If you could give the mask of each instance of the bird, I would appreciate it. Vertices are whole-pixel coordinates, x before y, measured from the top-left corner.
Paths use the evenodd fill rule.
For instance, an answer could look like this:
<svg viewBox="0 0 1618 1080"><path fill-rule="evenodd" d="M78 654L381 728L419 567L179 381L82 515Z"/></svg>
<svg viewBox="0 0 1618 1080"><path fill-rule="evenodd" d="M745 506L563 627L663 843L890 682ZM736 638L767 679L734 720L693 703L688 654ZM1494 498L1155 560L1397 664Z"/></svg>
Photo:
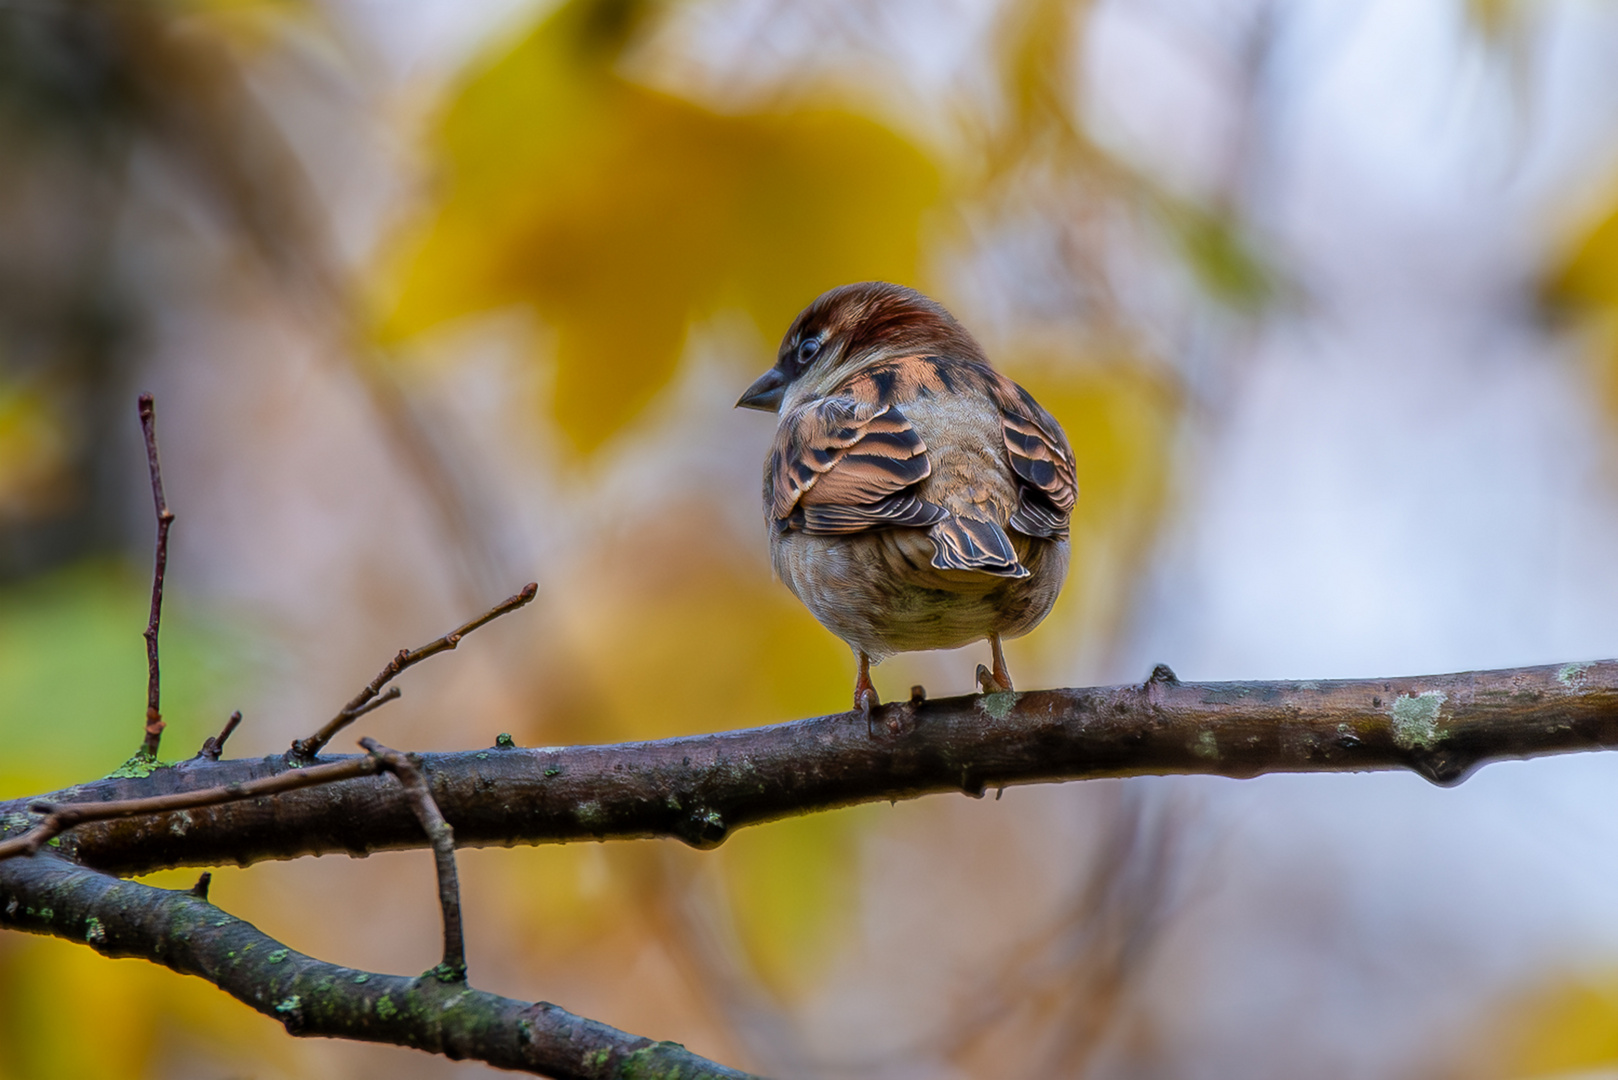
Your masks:
<svg viewBox="0 0 1618 1080"><path fill-rule="evenodd" d="M779 413L778 424L763 472L763 502L774 572L823 625L852 648L857 661L853 706L871 728L872 709L880 704L869 667L898 652L959 647L987 639L993 667L977 666L976 679L984 693L1013 689L1001 642L1030 632L1050 612L1067 574L1071 519L1078 493L1073 453L1062 427L1026 390L995 369L976 340L942 305L912 288L875 280L836 287L816 298L790 323L773 366L748 387L735 406Z"/></svg>

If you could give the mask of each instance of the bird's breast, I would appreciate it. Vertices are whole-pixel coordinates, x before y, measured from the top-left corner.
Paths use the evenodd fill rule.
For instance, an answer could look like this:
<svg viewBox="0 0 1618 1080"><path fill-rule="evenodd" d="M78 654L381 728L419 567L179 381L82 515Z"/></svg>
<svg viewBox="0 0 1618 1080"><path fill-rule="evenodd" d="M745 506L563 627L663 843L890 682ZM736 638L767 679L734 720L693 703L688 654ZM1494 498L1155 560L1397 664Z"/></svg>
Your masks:
<svg viewBox="0 0 1618 1080"><path fill-rule="evenodd" d="M878 660L897 652L958 647L997 633L1010 639L1026 633L1041 621L1053 605L1067 571L1068 543L1015 537L1019 558L1030 569L1029 577L1016 579L976 572L940 570L931 565L933 546L922 529L888 529L835 537L792 531L771 535L772 560L777 574L823 625L852 646Z"/></svg>

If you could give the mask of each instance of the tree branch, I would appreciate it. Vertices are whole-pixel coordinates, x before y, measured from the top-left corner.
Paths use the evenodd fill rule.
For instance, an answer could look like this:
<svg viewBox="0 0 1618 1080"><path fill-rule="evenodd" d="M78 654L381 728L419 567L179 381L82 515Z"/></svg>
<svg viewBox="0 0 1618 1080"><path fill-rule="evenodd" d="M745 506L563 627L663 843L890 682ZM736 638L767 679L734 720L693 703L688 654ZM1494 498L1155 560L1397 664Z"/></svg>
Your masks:
<svg viewBox="0 0 1618 1080"><path fill-rule="evenodd" d="M464 637L495 619L518 609L530 602L537 593L537 583L529 583L518 593L447 634L414 650L402 649L375 678L340 710L337 715L312 736L294 742L287 756L291 763L307 763L314 760L321 750L337 733L370 710L398 696L395 691L382 701L372 702L384 686L406 669L438 653L455 649Z"/></svg>
<svg viewBox="0 0 1618 1080"><path fill-rule="evenodd" d="M148 393L138 397L138 413L142 428L148 461L157 525L149 623L144 633L148 662L148 701L143 741L138 756L148 761L156 761L164 724L160 709L160 673L158 643L169 532L175 516L168 508L164 494L155 430L154 397Z"/></svg>
<svg viewBox="0 0 1618 1080"><path fill-rule="evenodd" d="M243 782L229 782L216 787L130 799L60 803L45 799L29 801L28 808L31 813L44 815L44 819L27 832L0 842L0 860L32 854L66 830L86 822L150 816L175 812L186 813L192 810L244 800L264 797L359 776L375 774L385 767L381 762L360 757L350 757L339 761L311 768L288 771Z"/></svg>
<svg viewBox="0 0 1618 1080"><path fill-rule="evenodd" d="M119 879L47 855L0 864L0 926L84 942L108 957L140 957L209 981L257 1011L282 1023L292 1035L335 1037L392 1044L566 1080L655 1080L750 1080L749 1075L700 1058L674 1043L652 1041L569 1013L551 1004L522 1002L436 979L433 972L414 978L365 972L326 963L291 950L246 922L226 914L189 890L171 891Z"/></svg>
<svg viewBox="0 0 1618 1080"><path fill-rule="evenodd" d="M222 755L225 743L241 722L242 718L242 713L238 710L233 712L218 735L207 737L198 752L198 757L211 761L218 761Z"/></svg>
<svg viewBox="0 0 1618 1080"><path fill-rule="evenodd" d="M441 981L465 983L467 976L463 930L453 830L444 819L431 794L430 789L409 756L381 745L373 739L363 738L360 743L384 768L398 779L415 815L429 839L434 850L443 926L443 958L435 974Z"/></svg>
<svg viewBox="0 0 1618 1080"><path fill-rule="evenodd" d="M807 812L954 790L978 796L988 787L1112 776L1183 773L1249 777L1268 772L1331 772L1408 768L1436 783L1450 785L1486 761L1618 747L1618 660L1422 677L1298 682L1181 683L1162 667L1145 684L983 695L892 704L876 709L878 736L870 737L856 714L846 713L760 728L639 743L417 755L417 760L460 847L667 835L698 847L715 847L735 828ZM420 823L377 777L360 777L302 791L188 811L83 824L61 840L62 850L88 865L118 873L141 873L176 865L209 865L424 845ZM284 758L186 763L137 779L104 779L49 798L80 803L244 782L288 772ZM0 836L30 827L26 800L0 805Z"/></svg>
<svg viewBox="0 0 1618 1080"><path fill-rule="evenodd" d="M1161 666L1141 685L913 700L876 709L874 738L858 714L847 713L748 730L629 744L418 755L413 761L447 827L424 831L465 846L665 835L710 848L741 826L860 802L1003 785L1149 773L1198 773L1242 777L1268 772L1409 768L1435 783L1455 783L1486 760L1618 747L1618 660L1438 676L1367 680L1183 684ZM108 778L41 799L0 803L0 846L38 850L43 831L62 830L56 851L0 861L0 925L86 941L108 955L136 955L201 976L298 1033L381 1041L563 1077L742 1076L667 1044L655 1044L547 1006L510 1001L443 978L451 961L416 979L351 971L299 955L207 904L196 891L169 892L106 876L153 869L424 845L423 822L368 754L297 769L282 755L248 762L195 759L138 777ZM446 958L452 957L451 913L446 908Z"/></svg>

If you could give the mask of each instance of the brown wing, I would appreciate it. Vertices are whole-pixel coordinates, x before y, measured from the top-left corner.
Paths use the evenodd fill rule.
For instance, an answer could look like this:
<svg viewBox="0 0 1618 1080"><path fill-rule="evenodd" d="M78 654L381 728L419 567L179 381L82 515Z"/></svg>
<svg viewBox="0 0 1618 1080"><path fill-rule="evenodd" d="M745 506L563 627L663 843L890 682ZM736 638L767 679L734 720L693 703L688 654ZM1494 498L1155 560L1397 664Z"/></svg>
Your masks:
<svg viewBox="0 0 1618 1080"><path fill-rule="evenodd" d="M929 530L929 535L936 549L930 565L945 570L969 570L1013 578L1029 577L1030 571L1021 564L1011 540L999 524L993 521L952 514Z"/></svg>
<svg viewBox="0 0 1618 1080"><path fill-rule="evenodd" d="M944 510L917 497L913 488L932 473L925 444L896 405L836 396L806 403L784 417L765 474L766 511L775 527L817 533L849 533L885 526L924 527L944 518Z"/></svg>
<svg viewBox="0 0 1618 1080"><path fill-rule="evenodd" d="M1019 482L1019 505L1007 523L1013 529L1028 536L1063 539L1068 535L1071 512L1077 500L1077 484L1072 452L1059 424L1024 389L998 374L992 390L1002 413L1003 439L1012 469Z"/></svg>

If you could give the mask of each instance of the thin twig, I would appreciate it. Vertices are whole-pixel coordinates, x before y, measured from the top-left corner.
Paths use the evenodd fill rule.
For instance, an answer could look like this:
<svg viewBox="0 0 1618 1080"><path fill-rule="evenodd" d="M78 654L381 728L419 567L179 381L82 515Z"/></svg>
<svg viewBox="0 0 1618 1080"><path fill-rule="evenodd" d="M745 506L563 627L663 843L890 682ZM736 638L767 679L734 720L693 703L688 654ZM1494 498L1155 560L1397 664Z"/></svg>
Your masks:
<svg viewBox="0 0 1618 1080"><path fill-rule="evenodd" d="M207 737L196 757L210 761L217 761L221 756L225 743L242 720L242 713L238 710L232 713L219 735Z"/></svg>
<svg viewBox="0 0 1618 1080"><path fill-rule="evenodd" d="M306 762L314 759L330 739L364 713L367 705L389 681L411 666L438 653L455 649L466 635L499 617L526 605L537 594L537 584L531 582L518 593L447 634L414 650L402 650L387 664L373 681L358 694L331 720L312 736L294 742L288 755L289 760Z"/></svg>
<svg viewBox="0 0 1618 1080"><path fill-rule="evenodd" d="M442 815L421 772L407 755L386 747L369 737L359 740L362 746L399 780L415 814L429 838L434 849L443 926L443 960L434 974L443 982L465 982L466 964L453 830Z"/></svg>
<svg viewBox="0 0 1618 1080"><path fill-rule="evenodd" d="M399 699L402 695L402 691L398 687L394 686L388 688L384 693L354 711L349 718L351 722L391 702Z"/></svg>
<svg viewBox="0 0 1618 1080"><path fill-rule="evenodd" d="M199 808L260 797L377 773L382 767L375 758L355 757L316 767L289 770L269 777L210 788L135 799L75 803L33 802L28 809L48 816L28 832L0 843L0 861L18 855L32 855L52 839L69 828L85 823Z"/></svg>
<svg viewBox="0 0 1618 1080"><path fill-rule="evenodd" d="M149 622L144 634L149 670L146 719L140 756L150 761L156 759L164 725L160 711L160 674L158 642L164 581L166 570L168 535L175 516L167 506L163 490L155 428L154 399L150 393L139 395L138 411L145 442L157 522L157 529Z"/></svg>

